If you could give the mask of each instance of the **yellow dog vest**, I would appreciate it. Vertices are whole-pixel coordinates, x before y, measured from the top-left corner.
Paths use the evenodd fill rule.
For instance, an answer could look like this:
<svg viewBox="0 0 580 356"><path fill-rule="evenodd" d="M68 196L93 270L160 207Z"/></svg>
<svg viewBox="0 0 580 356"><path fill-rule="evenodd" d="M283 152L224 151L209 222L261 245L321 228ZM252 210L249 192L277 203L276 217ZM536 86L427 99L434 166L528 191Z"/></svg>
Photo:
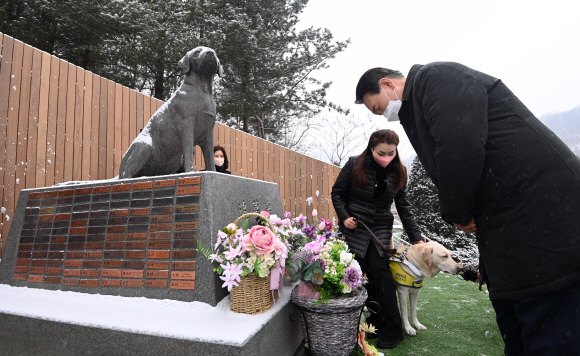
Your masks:
<svg viewBox="0 0 580 356"><path fill-rule="evenodd" d="M397 284L407 287L416 288L421 288L423 285L423 280L417 280L412 276L404 270L402 268L399 262L395 261L389 261L390 269L392 273L393 279Z"/></svg>

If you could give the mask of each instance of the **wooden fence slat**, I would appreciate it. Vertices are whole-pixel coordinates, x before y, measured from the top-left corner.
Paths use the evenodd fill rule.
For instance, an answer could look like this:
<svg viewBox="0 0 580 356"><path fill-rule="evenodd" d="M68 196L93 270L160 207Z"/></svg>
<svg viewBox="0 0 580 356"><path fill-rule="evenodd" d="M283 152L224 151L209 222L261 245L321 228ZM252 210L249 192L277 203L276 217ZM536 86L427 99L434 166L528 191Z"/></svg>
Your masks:
<svg viewBox="0 0 580 356"><path fill-rule="evenodd" d="M314 160L310 157L306 157L305 167L306 173L306 178L305 193L304 197L308 200L306 203L306 209L304 213L310 220L312 223L313 219L312 215L313 205L310 198L312 197L313 174L312 167L312 163Z"/></svg>
<svg viewBox="0 0 580 356"><path fill-rule="evenodd" d="M101 77L100 80L100 98L99 121L98 132L99 130L98 141L98 164L97 168L98 174L98 179L102 180L106 178L107 154L108 113L108 80Z"/></svg>
<svg viewBox="0 0 580 356"><path fill-rule="evenodd" d="M240 143L241 143L242 132L238 130L232 129L232 133L233 131L235 133L235 137L232 142L232 145L234 145L236 154L236 164L237 170L236 168L237 175L242 175L242 170L244 163L243 161L242 163L242 152L243 150Z"/></svg>
<svg viewBox="0 0 580 356"><path fill-rule="evenodd" d="M289 166L291 172L290 181L290 196L292 197L291 206L291 211L293 216L296 215L297 207L296 209L297 201L297 192L296 185L297 177L296 170L297 166L296 157L296 152L288 150L290 154L290 159L288 160Z"/></svg>
<svg viewBox="0 0 580 356"><path fill-rule="evenodd" d="M268 142L268 181L270 182L274 182L274 174L273 170L274 164L274 144L270 142Z"/></svg>
<svg viewBox="0 0 580 356"><path fill-rule="evenodd" d="M49 100L50 68L51 57L49 54L42 52L42 66L40 90L39 115L38 123L37 158L36 183L37 187L45 187L46 165L47 139Z"/></svg>
<svg viewBox="0 0 580 356"><path fill-rule="evenodd" d="M68 63L64 61L58 60L59 68L58 99L58 104L56 120L56 148L54 156L54 166L55 172L54 183L60 183L64 181L65 159L66 122L67 114L67 97L68 67Z"/></svg>
<svg viewBox="0 0 580 356"><path fill-rule="evenodd" d="M4 172L6 169L6 153L8 116L10 93L10 88L12 69L12 63L14 43L13 39L8 36L3 36L2 52L0 72L0 167L3 171L0 171L0 202L2 206L4 203L4 193L2 188L4 185Z"/></svg>
<svg viewBox="0 0 580 356"><path fill-rule="evenodd" d="M16 167L16 145L18 138L18 122L20 101L21 81L23 58L23 52L24 46L22 42L15 40L14 45L12 61L10 88L10 97L8 103L8 120L6 129L5 168L0 174L4 175L3 187L3 198L2 205L6 210L4 217L8 216L13 218L13 212L15 208L15 197L14 192ZM2 236L8 236L9 229L12 220L8 219L3 220L2 232Z"/></svg>
<svg viewBox="0 0 580 356"><path fill-rule="evenodd" d="M246 177L251 177L251 165L250 158L252 157L251 148L248 148L248 139L249 135L245 134L241 134L241 147L247 148L241 151L241 156L242 168L240 174L241 176Z"/></svg>
<svg viewBox="0 0 580 356"><path fill-rule="evenodd" d="M157 110L157 99L150 97L150 102L149 100L150 108L150 117L154 115ZM149 121L149 118L148 119Z"/></svg>
<svg viewBox="0 0 580 356"><path fill-rule="evenodd" d="M73 141L74 139L73 150L73 180L77 181L83 179L82 174L83 142L83 139L85 130L83 130L84 121L85 81L85 72L82 68L76 67L75 105L74 132Z"/></svg>
<svg viewBox="0 0 580 356"><path fill-rule="evenodd" d="M121 130L122 138L122 156L124 155L132 141L130 132L130 100L129 96L130 92L129 88L123 86L122 91L122 132Z"/></svg>
<svg viewBox="0 0 580 356"><path fill-rule="evenodd" d="M123 137L122 129L123 123L123 87L119 84L115 84L115 107L114 130L115 134L114 135L114 174L116 177L119 173L119 168L123 153L124 152L122 143Z"/></svg>
<svg viewBox="0 0 580 356"><path fill-rule="evenodd" d="M76 78L77 70L75 66L71 64L68 65L67 87L66 110L65 146L64 161L64 173L63 178L65 182L71 181L73 178L73 163L74 151L75 129L75 110L76 88Z"/></svg>
<svg viewBox="0 0 580 356"><path fill-rule="evenodd" d="M240 172L238 168L238 158L236 154L235 139L235 133L236 129L228 128L227 132L229 139L230 157L230 162L232 166L231 173L236 175L240 175Z"/></svg>
<svg viewBox="0 0 580 356"><path fill-rule="evenodd" d="M276 158L277 159L272 161L271 169L273 172L273 179L272 181L278 185L280 191L280 168L279 159L280 146L278 145L273 145L273 154Z"/></svg>
<svg viewBox="0 0 580 356"><path fill-rule="evenodd" d="M300 154L300 200L301 198L300 205L300 213L307 215L307 205L306 201L307 197L307 156L303 154Z"/></svg>
<svg viewBox="0 0 580 356"><path fill-rule="evenodd" d="M46 164L45 186L49 186L54 185L55 169L56 132L58 109L58 93L59 73L60 67L58 58L51 56L50 59L50 69L49 92L49 105L47 127Z"/></svg>
<svg viewBox="0 0 580 356"><path fill-rule="evenodd" d="M257 174L255 178L256 179L260 180L264 180L264 157L265 159L264 152L264 140L259 138L257 140ZM238 143L239 144L242 142Z"/></svg>
<svg viewBox="0 0 580 356"><path fill-rule="evenodd" d="M101 124L100 119L100 96L101 94L100 89L101 77L93 73L92 86L91 123L90 155L89 174L89 180L94 180L98 179L99 171L99 140L100 132L99 128Z"/></svg>
<svg viewBox="0 0 580 356"><path fill-rule="evenodd" d="M19 108L17 141L16 164L15 187L14 197L17 202L21 189L26 188L26 166L27 162L28 136L28 119L30 112L30 102L31 86L32 76L31 78L33 55L33 48L24 44L22 67L22 74L20 88L20 101Z"/></svg>
<svg viewBox="0 0 580 356"><path fill-rule="evenodd" d="M151 111L151 98L148 96L143 96L143 128L146 126L152 114Z"/></svg>
<svg viewBox="0 0 580 356"><path fill-rule="evenodd" d="M284 205L285 207L285 211L292 211L292 205L291 184L291 180L293 176L293 173L290 168L290 159L291 153L284 147L284 181L285 201Z"/></svg>
<svg viewBox="0 0 580 356"><path fill-rule="evenodd" d="M136 93L136 135L138 135L144 127L143 125L144 117L144 95L141 93Z"/></svg>
<svg viewBox="0 0 580 356"><path fill-rule="evenodd" d="M42 70L42 52L36 49L33 49L33 59L31 75L30 106L28 122L28 137L27 141L28 145L27 150L26 177L26 187L29 188L37 187L36 183L37 167L38 126L39 109L40 101L41 72Z"/></svg>
<svg viewBox="0 0 580 356"><path fill-rule="evenodd" d="M90 180L91 154L91 141L93 128L92 125L92 121L93 89L94 74L87 71L85 71L85 85L84 104L82 142L82 162L81 166L82 172L82 181Z"/></svg>
<svg viewBox="0 0 580 356"><path fill-rule="evenodd" d="M285 186L284 182L286 178L285 173L285 160L284 153L285 155L285 150L284 148L279 146L278 155L277 154L278 159L279 171L279 179L278 181L281 198L282 203L285 210L286 193Z"/></svg>
<svg viewBox="0 0 580 356"><path fill-rule="evenodd" d="M115 106L116 108L115 99L115 83L107 79L107 123L106 138L107 136L106 145L106 169L105 174L107 179L113 178L115 176L114 169L115 140Z"/></svg>
<svg viewBox="0 0 580 356"><path fill-rule="evenodd" d="M129 144L131 144L136 137L138 133L137 128L136 118L137 112L136 92L130 89L129 94L129 133L130 135L129 140Z"/></svg>

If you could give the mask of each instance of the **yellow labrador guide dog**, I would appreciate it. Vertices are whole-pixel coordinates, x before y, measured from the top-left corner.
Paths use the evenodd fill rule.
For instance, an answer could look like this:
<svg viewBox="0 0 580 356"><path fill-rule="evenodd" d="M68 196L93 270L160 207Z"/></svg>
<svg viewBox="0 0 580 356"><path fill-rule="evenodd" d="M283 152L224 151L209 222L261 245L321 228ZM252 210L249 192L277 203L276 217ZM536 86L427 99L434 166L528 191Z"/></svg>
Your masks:
<svg viewBox="0 0 580 356"><path fill-rule="evenodd" d="M453 274L459 274L461 267L451 258L451 254L446 248L434 241L423 244L418 244L410 246L400 246L397 250L397 257L391 258L390 267L393 275L393 279L397 284L397 290L401 317L405 332L409 335L416 335L416 330L409 324L407 309L407 298L410 302L411 316L414 326L419 330L426 330L426 327L419 322L417 318L417 302L420 289L423 285L423 279L435 277L439 272L443 272Z"/></svg>

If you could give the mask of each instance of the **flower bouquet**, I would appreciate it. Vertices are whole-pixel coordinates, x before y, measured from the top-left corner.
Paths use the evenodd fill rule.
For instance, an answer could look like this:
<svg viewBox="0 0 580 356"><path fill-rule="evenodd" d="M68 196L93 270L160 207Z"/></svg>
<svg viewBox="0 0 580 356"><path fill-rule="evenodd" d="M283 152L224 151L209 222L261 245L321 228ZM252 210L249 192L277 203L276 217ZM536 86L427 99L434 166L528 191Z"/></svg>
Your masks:
<svg viewBox="0 0 580 356"><path fill-rule="evenodd" d="M249 213L242 216L218 232L217 241L212 252L200 247L200 251L210 260L219 264L214 270L224 282L222 286L231 292L231 311L250 314L258 314L268 310L276 298L278 292L283 293L282 280L284 273L285 260L288 253L287 245L278 235L274 233L275 229L266 216L255 213ZM264 222L267 226L258 225L248 228L248 218L254 215ZM242 220L241 227L236 226Z"/></svg>

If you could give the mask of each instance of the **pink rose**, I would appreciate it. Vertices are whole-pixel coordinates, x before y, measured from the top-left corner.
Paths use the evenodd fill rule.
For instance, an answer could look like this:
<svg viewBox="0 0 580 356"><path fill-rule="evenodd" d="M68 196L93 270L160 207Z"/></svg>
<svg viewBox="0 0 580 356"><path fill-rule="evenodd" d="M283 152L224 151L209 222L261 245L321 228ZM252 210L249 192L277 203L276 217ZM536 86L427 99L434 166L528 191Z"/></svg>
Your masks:
<svg viewBox="0 0 580 356"><path fill-rule="evenodd" d="M254 250L257 254L265 254L269 253L274 250L276 240L274 234L268 229L262 226L257 225L252 227L247 235L243 237L242 242L243 247L247 250L250 251Z"/></svg>
<svg viewBox="0 0 580 356"><path fill-rule="evenodd" d="M270 213L267 211L261 211L260 214L266 216L266 217L270 217Z"/></svg>
<svg viewBox="0 0 580 356"><path fill-rule="evenodd" d="M321 251L323 247L323 242L319 240L316 240L306 244L304 247L308 250L312 251L315 254L319 254Z"/></svg>
<svg viewBox="0 0 580 356"><path fill-rule="evenodd" d="M322 221L319 225L319 227L318 225L319 230L324 230L326 227L326 225L324 221Z"/></svg>

